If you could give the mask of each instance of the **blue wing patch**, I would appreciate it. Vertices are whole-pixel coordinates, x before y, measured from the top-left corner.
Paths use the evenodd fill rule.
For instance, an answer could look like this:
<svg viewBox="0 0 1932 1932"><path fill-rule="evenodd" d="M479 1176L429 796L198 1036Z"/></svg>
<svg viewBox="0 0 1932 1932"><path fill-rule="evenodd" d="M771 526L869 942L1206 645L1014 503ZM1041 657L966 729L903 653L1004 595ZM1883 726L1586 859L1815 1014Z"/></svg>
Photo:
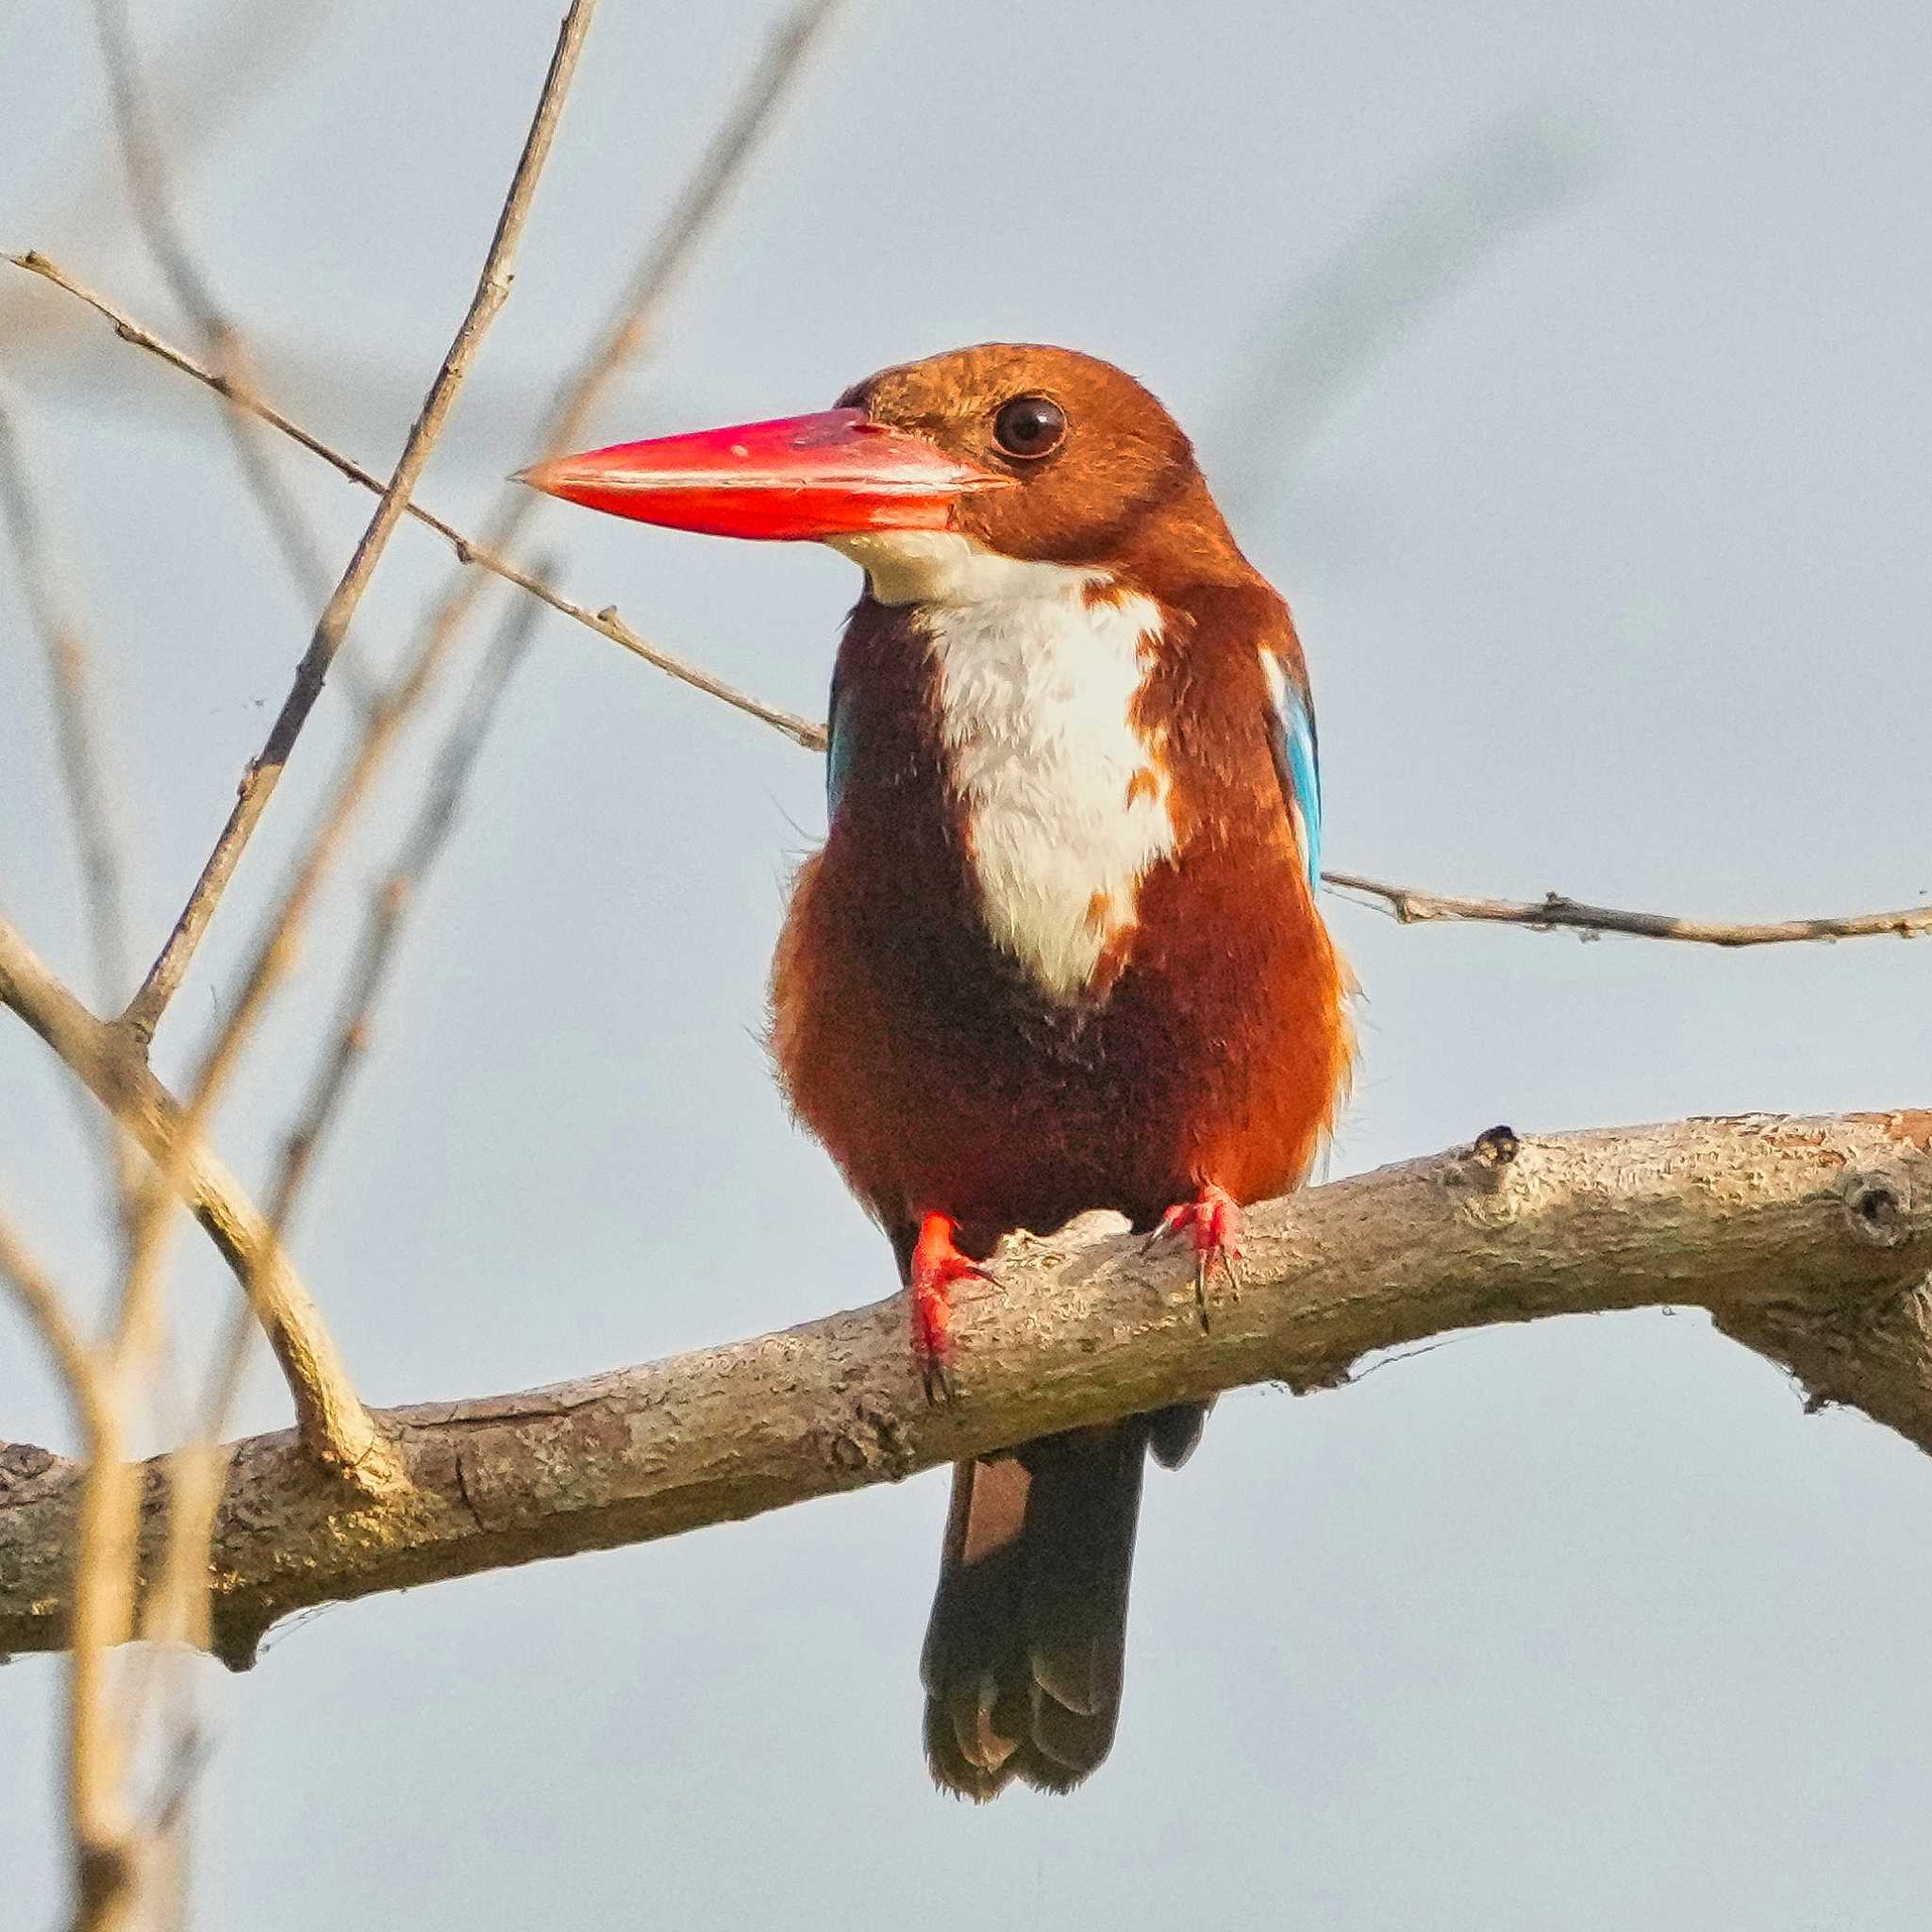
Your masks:
<svg viewBox="0 0 1932 1932"><path fill-rule="evenodd" d="M1311 892L1319 883L1322 831L1322 815L1317 733L1310 696L1274 651L1264 649L1260 657L1272 701L1269 717L1271 749L1284 798L1304 858Z"/></svg>
<svg viewBox="0 0 1932 1932"><path fill-rule="evenodd" d="M828 824L837 814L851 766L857 734L850 708L842 702L842 695L835 679L831 691L828 719L825 775Z"/></svg>

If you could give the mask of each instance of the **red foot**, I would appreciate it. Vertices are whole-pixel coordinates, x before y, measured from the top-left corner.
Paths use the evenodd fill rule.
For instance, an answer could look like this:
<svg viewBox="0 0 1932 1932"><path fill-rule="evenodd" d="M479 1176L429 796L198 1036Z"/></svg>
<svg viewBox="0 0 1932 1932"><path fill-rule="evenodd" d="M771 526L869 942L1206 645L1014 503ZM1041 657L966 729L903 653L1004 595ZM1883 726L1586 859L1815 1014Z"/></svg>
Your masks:
<svg viewBox="0 0 1932 1932"><path fill-rule="evenodd" d="M951 1403L956 1390L948 1363L950 1344L951 1291L959 1280L974 1279L994 1282L997 1278L985 1267L969 1259L957 1249L953 1239L958 1224L945 1214L928 1213L922 1219L920 1234L912 1256L910 1288L913 1355L930 1404Z"/></svg>
<svg viewBox="0 0 1932 1932"><path fill-rule="evenodd" d="M1235 1264L1241 1253L1242 1214L1239 1206L1224 1190L1208 1182L1194 1199L1170 1208L1143 1247L1143 1253L1184 1233L1191 1235L1196 1257L1195 1278L1197 1308L1204 1332L1208 1328L1207 1284L1211 1266L1218 1260L1225 1275L1230 1293L1239 1298L1239 1277Z"/></svg>

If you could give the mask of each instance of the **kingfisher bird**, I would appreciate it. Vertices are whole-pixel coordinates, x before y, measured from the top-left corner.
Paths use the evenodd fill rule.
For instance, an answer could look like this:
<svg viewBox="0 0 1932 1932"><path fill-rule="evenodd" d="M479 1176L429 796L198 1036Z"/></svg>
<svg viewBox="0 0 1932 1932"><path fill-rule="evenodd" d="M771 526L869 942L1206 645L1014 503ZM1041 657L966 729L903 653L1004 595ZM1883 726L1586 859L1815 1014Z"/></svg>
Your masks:
<svg viewBox="0 0 1932 1932"><path fill-rule="evenodd" d="M950 1301L1012 1230L1051 1231L1083 1210L1115 1208L1150 1238L1191 1246L1203 1321L1215 1269L1235 1279L1243 1206L1299 1185L1332 1126L1352 1065L1351 980L1316 904L1322 817L1314 712L1303 653L1286 604L1239 550L1180 428L1151 392L1108 362L1058 347L991 342L887 369L850 388L830 411L616 446L541 462L521 479L571 502L675 529L829 544L866 574L831 676L825 843L798 872L773 966L770 1044L788 1102L891 1241L909 1301L912 1352L932 1401L955 1395ZM922 1666L925 1755L941 1787L983 1801L1010 1783L1069 1790L1103 1761L1119 1722L1129 1575L1145 1457L1177 1467L1197 1442L1207 1408L1190 1404L1041 1440L958 1465Z"/></svg>

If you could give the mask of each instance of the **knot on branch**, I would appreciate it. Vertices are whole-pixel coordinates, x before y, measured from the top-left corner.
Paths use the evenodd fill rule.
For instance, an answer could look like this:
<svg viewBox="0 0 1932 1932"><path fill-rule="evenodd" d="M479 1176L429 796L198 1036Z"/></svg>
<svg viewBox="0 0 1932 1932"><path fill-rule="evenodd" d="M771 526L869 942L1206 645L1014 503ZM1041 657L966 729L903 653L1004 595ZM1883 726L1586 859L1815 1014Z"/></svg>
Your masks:
<svg viewBox="0 0 1932 1932"><path fill-rule="evenodd" d="M902 1479L918 1466L916 1453L907 1438L898 1411L889 1403L870 1394L859 1396L853 1407L849 1424L830 1434L824 1444L824 1458L833 1468L852 1475L877 1474L891 1480Z"/></svg>
<svg viewBox="0 0 1932 1932"><path fill-rule="evenodd" d="M1451 1150L1440 1172L1441 1182L1449 1189L1464 1191L1467 1206L1488 1216L1507 1218L1512 1210L1511 1191L1508 1186L1524 1147L1521 1137L1508 1124L1499 1124L1485 1129L1471 1144Z"/></svg>
<svg viewBox="0 0 1932 1932"><path fill-rule="evenodd" d="M1845 1220L1855 1239L1880 1248L1895 1247L1907 1240L1911 1232L1908 1200L1903 1183L1886 1174L1851 1171L1843 1177L1840 1191Z"/></svg>
<svg viewBox="0 0 1932 1932"><path fill-rule="evenodd" d="M37 1479L65 1463L66 1459L37 1444L0 1442L0 1500L7 1500L11 1492L25 1490Z"/></svg>

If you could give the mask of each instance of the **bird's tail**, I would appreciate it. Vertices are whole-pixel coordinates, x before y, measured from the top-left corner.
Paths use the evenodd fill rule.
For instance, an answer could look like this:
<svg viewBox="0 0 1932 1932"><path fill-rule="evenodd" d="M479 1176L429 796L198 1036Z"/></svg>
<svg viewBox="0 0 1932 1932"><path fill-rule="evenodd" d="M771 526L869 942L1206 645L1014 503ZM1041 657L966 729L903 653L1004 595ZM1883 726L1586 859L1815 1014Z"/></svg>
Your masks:
<svg viewBox="0 0 1932 1932"><path fill-rule="evenodd" d="M1114 1739L1121 1699L1128 1589L1146 1451L1174 1467L1191 1448L1206 1410L1192 1407L1039 1440L1012 1451L956 1466L941 1572L922 1658L926 1754L941 1787L976 1800L990 1800L1015 1775L1039 1790L1071 1790L1106 1757Z"/></svg>

